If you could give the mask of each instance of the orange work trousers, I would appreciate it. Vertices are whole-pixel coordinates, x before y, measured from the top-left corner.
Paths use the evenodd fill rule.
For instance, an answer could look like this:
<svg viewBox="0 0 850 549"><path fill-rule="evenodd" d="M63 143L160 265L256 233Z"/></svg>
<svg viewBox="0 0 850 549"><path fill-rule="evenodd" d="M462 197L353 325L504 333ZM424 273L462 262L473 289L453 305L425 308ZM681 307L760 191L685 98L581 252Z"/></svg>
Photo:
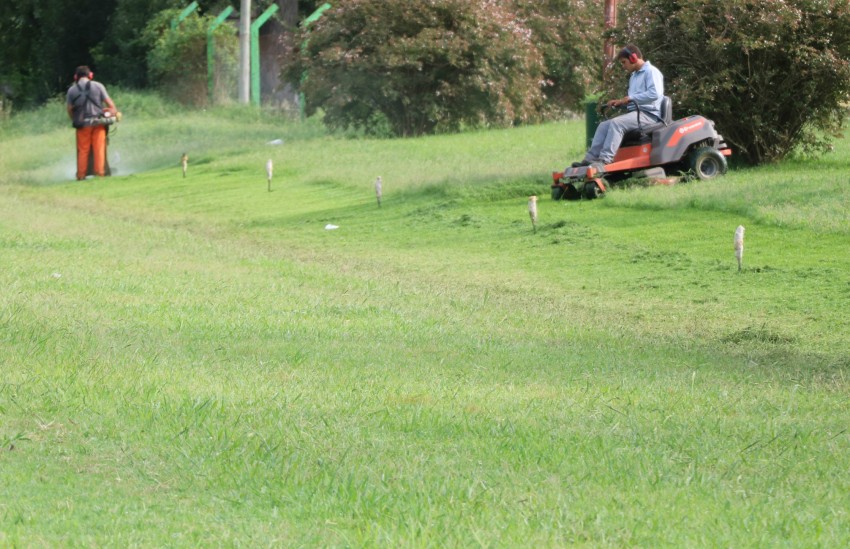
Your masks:
<svg viewBox="0 0 850 549"><path fill-rule="evenodd" d="M107 130L106 126L100 125L81 127L76 130L77 162L77 170L76 174L77 180L81 180L85 179L88 169L89 156L91 151L93 158L93 170L96 176L105 176L106 135L107 137Z"/></svg>

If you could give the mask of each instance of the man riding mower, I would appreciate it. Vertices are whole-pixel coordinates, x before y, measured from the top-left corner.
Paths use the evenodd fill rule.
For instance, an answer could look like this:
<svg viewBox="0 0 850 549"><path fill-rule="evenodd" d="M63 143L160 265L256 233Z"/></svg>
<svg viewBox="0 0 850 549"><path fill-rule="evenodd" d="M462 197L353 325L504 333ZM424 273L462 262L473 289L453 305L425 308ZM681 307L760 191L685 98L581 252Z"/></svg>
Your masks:
<svg viewBox="0 0 850 549"><path fill-rule="evenodd" d="M682 163L683 154L690 155L692 147L707 148L709 137L699 130L707 124L713 134L715 150L728 149L713 129L713 124L706 120L701 121L692 120L685 131L679 121L672 121L672 104L669 97L664 96L664 77L658 69L645 59L637 46L630 44L622 49L617 57L621 67L630 74L627 97L609 100L606 107L626 108L626 112L608 118L597 127L592 141L584 159L561 172L553 173L552 195L554 199L567 198L595 198L606 191L605 177L610 181L627 177L633 172L653 168L652 175L664 177L664 166ZM714 162L701 161L707 173L713 170L725 172L726 164L722 153L718 162L716 155L706 153ZM666 135L662 130L676 125L677 137L656 142L655 135ZM684 153L678 146L685 135L699 140L686 139ZM722 160L722 167L716 164ZM674 157L675 152L683 153Z"/></svg>
<svg viewBox="0 0 850 549"><path fill-rule="evenodd" d="M553 200L577 200L581 198L591 199L603 196L610 184L638 174L654 178L662 178L671 173L689 172L701 180L708 180L726 173L728 167L726 157L731 156L731 150L716 130L712 121L700 115L694 115L674 121L672 117L672 102L666 95L662 102L662 120L657 122L646 120L637 131L627 132L612 162L606 164L601 162L566 168L563 172L553 172L552 195Z"/></svg>

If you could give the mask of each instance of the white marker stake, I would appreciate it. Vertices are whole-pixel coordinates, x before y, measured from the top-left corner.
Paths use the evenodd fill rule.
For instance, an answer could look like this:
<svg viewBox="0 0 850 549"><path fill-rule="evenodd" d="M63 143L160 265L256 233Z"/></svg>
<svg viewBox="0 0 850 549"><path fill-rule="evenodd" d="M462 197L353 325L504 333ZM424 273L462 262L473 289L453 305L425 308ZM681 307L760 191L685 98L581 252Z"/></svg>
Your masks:
<svg viewBox="0 0 850 549"><path fill-rule="evenodd" d="M534 195L529 197L528 206L528 211L532 224L534 233L536 233L536 226L538 218L537 201L538 197Z"/></svg>
<svg viewBox="0 0 850 549"><path fill-rule="evenodd" d="M271 184L273 173L273 163L272 159L268 159L267 163L266 164L266 170L268 187L268 191L271 192Z"/></svg>
<svg viewBox="0 0 850 549"><path fill-rule="evenodd" d="M742 265L744 250L744 234L745 230L744 226L738 226L735 232L734 241L735 256L738 263L738 267L739 273L742 269Z"/></svg>

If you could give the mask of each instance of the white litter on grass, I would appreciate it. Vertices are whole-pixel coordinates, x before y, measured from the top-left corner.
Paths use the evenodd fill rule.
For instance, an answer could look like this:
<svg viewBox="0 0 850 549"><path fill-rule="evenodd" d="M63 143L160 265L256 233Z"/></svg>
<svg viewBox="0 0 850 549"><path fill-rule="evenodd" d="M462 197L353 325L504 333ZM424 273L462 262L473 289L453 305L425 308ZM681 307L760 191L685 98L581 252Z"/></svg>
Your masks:
<svg viewBox="0 0 850 549"><path fill-rule="evenodd" d="M325 230L334 230L340 228L336 225L332 224L328 224L325 226Z"/></svg>
<svg viewBox="0 0 850 549"><path fill-rule="evenodd" d="M275 139L266 143L269 145L273 145L276 146L281 145L285 142L284 141L283 139Z"/></svg>
<svg viewBox="0 0 850 549"><path fill-rule="evenodd" d="M57 272L55 272L51 274L51 277L57 279L62 277L62 274Z"/></svg>

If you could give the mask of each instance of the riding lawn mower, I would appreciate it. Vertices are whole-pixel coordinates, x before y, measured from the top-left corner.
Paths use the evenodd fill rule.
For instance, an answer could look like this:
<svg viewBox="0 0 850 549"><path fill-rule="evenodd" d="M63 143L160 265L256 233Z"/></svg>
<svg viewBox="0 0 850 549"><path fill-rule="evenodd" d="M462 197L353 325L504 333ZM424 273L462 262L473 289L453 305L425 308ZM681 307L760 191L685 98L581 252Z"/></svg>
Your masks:
<svg viewBox="0 0 850 549"><path fill-rule="evenodd" d="M665 95L661 105L662 121L650 121L651 117L642 113L639 106L633 103L637 109L640 129L626 133L612 163L567 168L562 172L553 172L552 195L553 200L565 200L593 199L604 196L610 185L634 176L641 176L663 181L669 174L689 173L701 180L709 180L726 173L728 168L726 157L731 156L731 150L722 137L716 130L712 121L700 115L695 115L673 121L672 116L672 100ZM647 124L640 124L641 115L647 120Z"/></svg>

